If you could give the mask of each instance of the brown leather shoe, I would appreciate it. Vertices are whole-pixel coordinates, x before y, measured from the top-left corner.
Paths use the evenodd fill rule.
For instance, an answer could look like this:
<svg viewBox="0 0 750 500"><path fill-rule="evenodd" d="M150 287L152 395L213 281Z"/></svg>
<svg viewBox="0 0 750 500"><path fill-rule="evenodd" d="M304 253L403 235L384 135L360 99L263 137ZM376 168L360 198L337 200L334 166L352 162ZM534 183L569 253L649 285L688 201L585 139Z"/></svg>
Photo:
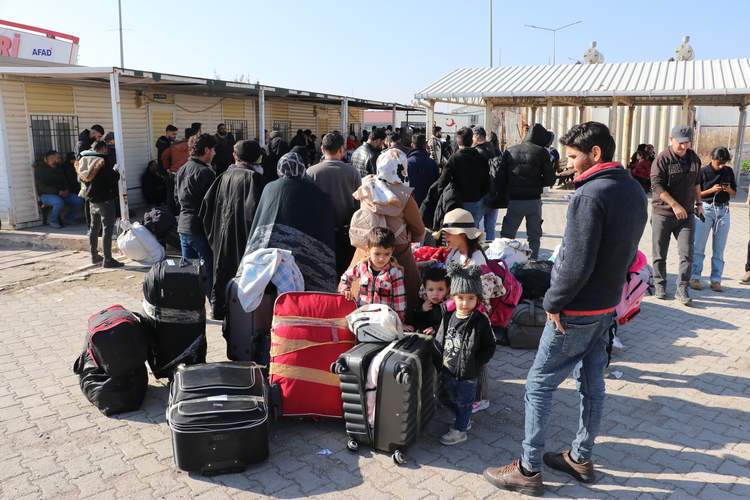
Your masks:
<svg viewBox="0 0 750 500"><path fill-rule="evenodd" d="M589 461L579 464L573 461L570 457L570 449L563 452L556 454L549 452L544 454L543 459L544 463L551 468L570 475L577 480L584 483L593 483L595 480L595 474L593 462Z"/></svg>
<svg viewBox="0 0 750 500"><path fill-rule="evenodd" d="M711 290L715 291L716 292L722 292L724 291L722 286L720 282L712 282L710 286Z"/></svg>
<svg viewBox="0 0 750 500"><path fill-rule="evenodd" d="M508 465L500 468L486 468L483 475L488 482L499 488L532 496L541 496L544 492L544 486L542 480L542 475L540 471L530 477L524 476L520 469L520 461L517 460Z"/></svg>

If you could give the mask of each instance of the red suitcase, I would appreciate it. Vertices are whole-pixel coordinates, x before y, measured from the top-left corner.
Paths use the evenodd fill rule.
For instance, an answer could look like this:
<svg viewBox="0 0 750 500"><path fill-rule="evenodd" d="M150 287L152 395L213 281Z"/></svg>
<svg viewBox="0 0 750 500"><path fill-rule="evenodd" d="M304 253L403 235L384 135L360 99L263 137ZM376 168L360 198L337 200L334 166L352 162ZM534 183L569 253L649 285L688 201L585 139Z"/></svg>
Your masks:
<svg viewBox="0 0 750 500"><path fill-rule="evenodd" d="M345 317L356 309L356 303L339 294L314 292L288 292L280 295L275 302L271 336L271 360L269 369L270 399L269 403L276 418L282 417L315 417L342 418L342 395L338 376L330 372L331 365L355 344L355 336L348 328Z"/></svg>

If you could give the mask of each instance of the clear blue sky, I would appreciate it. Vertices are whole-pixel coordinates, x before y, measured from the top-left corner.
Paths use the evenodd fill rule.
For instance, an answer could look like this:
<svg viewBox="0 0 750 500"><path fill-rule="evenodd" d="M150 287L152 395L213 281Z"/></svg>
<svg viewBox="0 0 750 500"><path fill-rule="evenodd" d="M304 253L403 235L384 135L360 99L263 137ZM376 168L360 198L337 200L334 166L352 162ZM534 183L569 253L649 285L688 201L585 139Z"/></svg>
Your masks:
<svg viewBox="0 0 750 500"><path fill-rule="evenodd" d="M384 101L410 103L416 93L456 68L489 66L489 0L435 1L282 0L202 1L122 0L123 22L124 33L125 67L175 74L231 80L243 73L253 82L296 89L331 93ZM583 22L557 32L556 54L557 64L574 64L566 57L580 60L592 40L608 62L664 61L672 57L683 36L688 34L697 59L750 58L749 14L750 0L695 1L633 0L624 3L607 0L580 0L573 2L539 0L528 2L494 0L493 8L495 66L502 48L502 66L547 65L552 57L552 33L523 26L529 24L553 29L578 21ZM0 19L58 31L80 37L79 64L90 66L119 66L117 0L92 2L61 0L0 0Z"/></svg>

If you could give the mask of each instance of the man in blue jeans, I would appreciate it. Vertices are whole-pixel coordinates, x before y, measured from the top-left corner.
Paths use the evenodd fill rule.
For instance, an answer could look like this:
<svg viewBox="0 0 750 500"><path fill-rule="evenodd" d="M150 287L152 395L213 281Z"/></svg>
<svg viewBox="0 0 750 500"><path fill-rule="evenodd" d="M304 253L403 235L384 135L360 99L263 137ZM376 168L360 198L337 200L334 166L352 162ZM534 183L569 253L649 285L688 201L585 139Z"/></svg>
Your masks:
<svg viewBox="0 0 750 500"><path fill-rule="evenodd" d="M57 229L61 228L59 218L64 205L71 205L63 221L64 225L77 225L75 219L79 210L83 206L84 200L75 193L71 192L72 188L69 184L61 167L60 157L57 151L51 150L45 154L42 162L37 163L34 174L36 189L42 203L51 206L50 227Z"/></svg>
<svg viewBox="0 0 750 500"><path fill-rule="evenodd" d="M576 174L574 181L576 191L570 200L563 243L552 274L552 284L544 298L544 306L548 317L534 362L527 377L525 401L525 435L521 458L504 467L486 469L483 474L487 481L500 488L536 496L544 493L541 469L542 461L551 468L565 473L582 482L590 483L595 480L592 449L599 430L605 397L604 369L607 363L606 345L614 310L620 301L627 271L635 260L638 245L647 221L647 199L641 186L619 162L612 162L616 144L606 126L595 121L573 126L559 141L566 146L570 163ZM581 396L578 431L570 449L559 453L543 452L554 392L572 370Z"/></svg>
<svg viewBox="0 0 750 500"><path fill-rule="evenodd" d="M190 157L187 163L181 167L174 177L175 187L175 199L180 209L180 216L178 224L178 231L181 243L182 257L186 259L194 259L199 258L203 260L206 273L207 289L207 295L209 300L213 286L213 253L205 233L202 220L199 216L201 204L215 178L215 174L211 162L215 154L215 148L218 142L214 136L209 134L201 134L190 137L188 145Z"/></svg>

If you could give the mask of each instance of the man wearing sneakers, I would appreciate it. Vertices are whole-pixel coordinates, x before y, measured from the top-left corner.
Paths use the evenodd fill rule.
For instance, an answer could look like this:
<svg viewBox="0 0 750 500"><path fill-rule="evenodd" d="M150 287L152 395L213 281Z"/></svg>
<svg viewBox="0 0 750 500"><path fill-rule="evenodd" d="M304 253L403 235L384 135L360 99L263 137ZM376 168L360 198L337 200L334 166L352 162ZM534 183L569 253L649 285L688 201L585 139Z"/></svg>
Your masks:
<svg viewBox="0 0 750 500"><path fill-rule="evenodd" d="M601 421L605 396L604 369L608 360L606 347L614 310L620 301L627 271L635 260L639 242L647 221L647 199L641 186L620 163L612 162L616 144L606 126L595 121L574 126L559 142L567 146L569 161L576 175L573 181L576 190L569 203L566 228L561 249L553 270L551 286L544 298L544 308L548 317L534 362L527 377L525 401L525 434L521 458L504 467L485 469L484 476L487 481L500 488L536 496L544 494L541 469L542 461L551 468L565 473L582 482L590 483L595 480L592 451ZM559 453L543 453L554 391L567 377L572 369L581 397L578 432L570 450Z"/></svg>
<svg viewBox="0 0 750 500"><path fill-rule="evenodd" d="M692 128L687 125L677 125L672 130L670 136L670 146L656 157L651 167L652 203L652 243L655 295L657 299L666 300L666 262L671 236L674 236L678 244L679 263L677 285L675 296L683 305L690 305L691 301L688 290L692 270L694 250L695 218L705 215L701 200L700 175L701 161L697 154L690 148L693 136Z"/></svg>

